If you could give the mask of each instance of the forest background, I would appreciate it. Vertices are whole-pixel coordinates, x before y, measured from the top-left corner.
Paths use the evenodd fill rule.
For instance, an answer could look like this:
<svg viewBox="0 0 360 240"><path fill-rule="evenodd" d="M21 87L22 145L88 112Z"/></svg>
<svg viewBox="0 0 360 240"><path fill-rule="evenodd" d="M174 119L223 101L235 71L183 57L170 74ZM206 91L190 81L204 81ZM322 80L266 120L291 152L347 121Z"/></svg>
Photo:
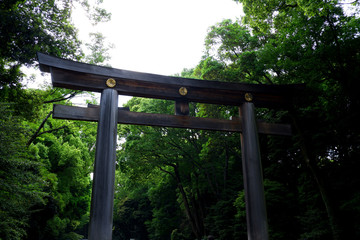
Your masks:
<svg viewBox="0 0 360 240"><path fill-rule="evenodd" d="M177 76L220 81L265 84L281 84L306 83L306 91L294 103L290 110L277 111L257 108L257 117L266 121L291 123L294 130L293 137L260 136L261 150L270 239L360 239L360 193L358 189L360 182L360 128L358 122L360 111L360 36L359 1L288 0L238 0L243 6L245 16L237 21L225 20L209 28L205 43L204 55L195 68L185 70ZM101 34L93 34L89 54L84 54L75 28L70 21L73 0L7 0L0 3L0 239L86 239L91 191L91 175L95 149L96 123L52 119L52 103L71 104L70 100L81 92L49 87L41 90L25 88L22 83L28 78L21 70L21 66L36 66L36 52L40 51L54 56L96 64L105 64L110 56L110 51ZM246 223L239 134L231 133L120 125L117 132L123 140L118 145L113 239L200 239L211 234L217 239L246 239ZM170 101L133 98L126 104L132 111L174 114L174 103ZM238 108L193 103L189 115L200 117L227 118L238 115ZM110 15L98 6L91 6L85 1L80 2L95 23L109 19Z"/></svg>

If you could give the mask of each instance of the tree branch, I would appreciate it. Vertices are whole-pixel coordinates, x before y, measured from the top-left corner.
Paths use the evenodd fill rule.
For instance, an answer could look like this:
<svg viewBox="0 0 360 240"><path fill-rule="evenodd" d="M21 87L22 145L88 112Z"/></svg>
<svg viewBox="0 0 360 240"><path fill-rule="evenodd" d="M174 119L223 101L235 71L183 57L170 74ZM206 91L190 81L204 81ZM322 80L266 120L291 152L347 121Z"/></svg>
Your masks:
<svg viewBox="0 0 360 240"><path fill-rule="evenodd" d="M269 77L265 74L264 75L265 79L271 84L273 84L273 83Z"/></svg>
<svg viewBox="0 0 360 240"><path fill-rule="evenodd" d="M82 92L76 91L71 93L70 94L70 95L66 97L64 96L57 98L47 101L44 101L44 103L51 103L58 102L66 100L68 100L74 97L78 94Z"/></svg>
<svg viewBox="0 0 360 240"><path fill-rule="evenodd" d="M27 146L31 146L29 145L39 136L46 133L50 133L61 129L63 129L67 126L63 126L55 129L51 129L46 131L40 132L40 131L44 126L49 117L52 115L53 111L50 111L40 125L33 135L31 137L27 143Z"/></svg>
<svg viewBox="0 0 360 240"><path fill-rule="evenodd" d="M352 2L348 2L336 3L342 5L349 4L353 4L358 2L360 0L356 0Z"/></svg>
<svg viewBox="0 0 360 240"><path fill-rule="evenodd" d="M283 4L279 6L279 10L287 8L293 8L298 7L298 4L297 3L293 4L287 4L286 5L285 0Z"/></svg>
<svg viewBox="0 0 360 240"><path fill-rule="evenodd" d="M159 167L159 170L168 174L171 176L176 180L176 176L172 173L168 171L163 169L164 168Z"/></svg>
<svg viewBox="0 0 360 240"><path fill-rule="evenodd" d="M65 124L64 126L54 129L49 129L51 130L44 131L38 134L37 137L43 134L48 133L49 133L59 130L66 128Z"/></svg>
<svg viewBox="0 0 360 240"><path fill-rule="evenodd" d="M35 140L38 135L40 131L44 126L47 120L51 115L54 112L52 111L51 110L42 122L36 131L32 136L28 142L27 145L28 146Z"/></svg>

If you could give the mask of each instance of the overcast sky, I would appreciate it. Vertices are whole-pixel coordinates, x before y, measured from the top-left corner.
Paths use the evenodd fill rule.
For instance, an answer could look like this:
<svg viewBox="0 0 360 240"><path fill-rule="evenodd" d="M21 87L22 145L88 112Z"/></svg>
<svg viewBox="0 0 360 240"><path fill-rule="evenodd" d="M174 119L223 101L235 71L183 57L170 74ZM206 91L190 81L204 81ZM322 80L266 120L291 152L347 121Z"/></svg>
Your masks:
<svg viewBox="0 0 360 240"><path fill-rule="evenodd" d="M205 36L209 27L225 19L231 19L236 20L242 16L242 7L233 0L103 0L102 7L112 14L111 21L92 26L83 9L75 4L75 8L73 12L73 23L79 31L79 38L84 42L89 42L89 32L101 32L106 38L107 43L112 43L115 47L109 51L111 57L110 64L113 68L166 75L173 75L179 73L185 68L192 68L196 66L203 56ZM23 83L30 88L38 88L52 83L49 73L42 77L39 70L22 68L27 75L36 74L36 81ZM85 105L86 96L79 96L73 102L78 105ZM127 101L129 97L119 97L119 106ZM99 0L89 0L90 3Z"/></svg>
<svg viewBox="0 0 360 240"><path fill-rule="evenodd" d="M181 72L183 68L190 68L196 66L203 54L204 46L204 41L207 31L210 26L229 18L234 19L240 18L242 11L241 6L232 0L105 0L101 6L112 14L112 18L110 22L100 24L95 28L93 28L82 12L76 10L74 20L75 26L79 29L80 39L88 39L88 33L98 31L103 33L106 37L108 42L113 43L116 47L109 52L112 58L110 65L115 68L166 75L172 75Z"/></svg>
<svg viewBox="0 0 360 240"><path fill-rule="evenodd" d="M109 51L111 58L110 65L114 68L165 75L173 75L180 72L185 68L194 68L199 62L203 54L205 37L209 27L225 19L231 19L235 20L241 17L242 13L241 5L232 0L104 0L101 6L112 14L111 21L105 23L101 23L94 27L90 23L81 7L75 5L73 20L75 25L79 30L79 36L81 40L88 41L90 32L102 32L106 38L107 43L112 43L115 47ZM130 98L120 98L119 101L120 106Z"/></svg>

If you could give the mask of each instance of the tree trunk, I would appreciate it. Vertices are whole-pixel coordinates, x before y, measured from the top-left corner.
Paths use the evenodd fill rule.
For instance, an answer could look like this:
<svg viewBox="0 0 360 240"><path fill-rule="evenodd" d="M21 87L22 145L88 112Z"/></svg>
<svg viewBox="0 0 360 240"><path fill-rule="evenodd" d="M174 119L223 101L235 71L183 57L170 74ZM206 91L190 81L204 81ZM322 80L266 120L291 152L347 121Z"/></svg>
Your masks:
<svg viewBox="0 0 360 240"><path fill-rule="evenodd" d="M191 210L191 208L185 191L182 184L179 171L177 165L174 166L174 169L175 175L177 183L178 183L178 187L180 191L181 196L184 203L186 214L190 222L192 229L193 232L196 238L197 239L201 239L202 235L201 229L200 229L194 216Z"/></svg>
<svg viewBox="0 0 360 240"><path fill-rule="evenodd" d="M225 157L226 155L224 167L223 182L223 188L225 189L223 189L225 192L226 186L228 175L229 159L228 148L226 145L225 150Z"/></svg>
<svg viewBox="0 0 360 240"><path fill-rule="evenodd" d="M332 202L326 189L324 181L320 174L315 162L315 157L311 157L306 143L310 141L306 141L299 127L295 118L293 116L293 122L296 129L298 133L300 138L300 142L301 150L304 160L312 175L316 183L326 210L329 221L329 223L333 236L333 240L341 240L341 229L337 220Z"/></svg>

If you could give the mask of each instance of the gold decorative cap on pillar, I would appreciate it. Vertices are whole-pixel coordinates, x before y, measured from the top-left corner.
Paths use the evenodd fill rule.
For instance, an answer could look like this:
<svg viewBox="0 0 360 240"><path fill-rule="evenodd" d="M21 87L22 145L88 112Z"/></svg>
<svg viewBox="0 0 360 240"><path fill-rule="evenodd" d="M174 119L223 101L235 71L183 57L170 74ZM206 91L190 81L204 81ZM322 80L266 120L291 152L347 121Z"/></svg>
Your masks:
<svg viewBox="0 0 360 240"><path fill-rule="evenodd" d="M115 87L116 85L116 81L112 78L110 78L106 80L106 85L111 88Z"/></svg>
<svg viewBox="0 0 360 240"><path fill-rule="evenodd" d="M251 102L253 99L253 95L250 93L245 93L245 100L249 102Z"/></svg>
<svg viewBox="0 0 360 240"><path fill-rule="evenodd" d="M183 96L187 95L188 91L186 87L181 87L179 90L179 94Z"/></svg>

